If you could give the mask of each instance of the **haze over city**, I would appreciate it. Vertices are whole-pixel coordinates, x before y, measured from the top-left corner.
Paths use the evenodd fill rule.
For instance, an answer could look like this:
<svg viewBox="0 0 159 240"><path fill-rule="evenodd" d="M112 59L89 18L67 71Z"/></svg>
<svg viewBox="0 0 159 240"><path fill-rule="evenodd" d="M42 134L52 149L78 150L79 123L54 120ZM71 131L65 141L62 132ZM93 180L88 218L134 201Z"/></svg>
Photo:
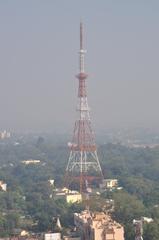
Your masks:
<svg viewBox="0 0 159 240"><path fill-rule="evenodd" d="M159 86L158 61L159 57L159 1L129 1L123 0L117 1L103 0L99 1L91 0L83 1L67 0L6 0L0 2L0 84L1 88L0 101L1 116L0 121L0 240L149 240L159 240L159 113L158 108L159 96L158 92Z"/></svg>
<svg viewBox="0 0 159 240"><path fill-rule="evenodd" d="M96 130L101 130L106 128L131 127L158 127L159 117L158 107L159 97L158 91L159 87L159 75L158 71L159 53L159 31L158 27L159 17L158 11L159 7L159 1L103 1L86 0L76 1L71 0L65 1L56 0L52 1L29 1L0 1L0 63L1 67L0 74L0 84L1 88L0 101L1 116L0 129L8 129L12 131L66 131L72 129L76 116L77 94L78 82L74 75L78 73L79 29L79 23L82 19L84 26L84 47L87 51L86 58L86 71L89 75L87 82L88 88L88 101L91 108L91 116Z"/></svg>

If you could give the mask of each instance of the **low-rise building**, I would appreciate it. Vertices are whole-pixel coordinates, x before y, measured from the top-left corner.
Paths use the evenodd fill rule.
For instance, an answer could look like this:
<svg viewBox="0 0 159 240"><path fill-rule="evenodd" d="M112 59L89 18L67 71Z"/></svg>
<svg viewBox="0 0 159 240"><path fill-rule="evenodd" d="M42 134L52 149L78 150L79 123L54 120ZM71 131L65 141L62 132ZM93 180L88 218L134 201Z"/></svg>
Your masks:
<svg viewBox="0 0 159 240"><path fill-rule="evenodd" d="M11 136L10 132L8 132L5 130L2 132L0 132L0 139L10 138Z"/></svg>
<svg viewBox="0 0 159 240"><path fill-rule="evenodd" d="M69 203L81 202L82 200L82 195L79 193L70 193L66 194L66 202Z"/></svg>
<svg viewBox="0 0 159 240"><path fill-rule="evenodd" d="M51 184L50 185L54 187L55 185L55 180L54 179L50 179L47 181Z"/></svg>
<svg viewBox="0 0 159 240"><path fill-rule="evenodd" d="M61 233L46 233L44 236L44 240L61 240Z"/></svg>
<svg viewBox="0 0 159 240"><path fill-rule="evenodd" d="M61 189L57 189L56 192L55 197L57 198L61 198L65 199L67 203L71 203L80 202L82 201L82 196L78 191L74 191L70 190L67 188L62 188L64 189L59 190Z"/></svg>
<svg viewBox="0 0 159 240"><path fill-rule="evenodd" d="M141 217L142 222L145 223L149 223L153 222L153 219L151 218L145 217Z"/></svg>
<svg viewBox="0 0 159 240"><path fill-rule="evenodd" d="M7 184L5 182L1 181L0 182L0 190L5 191L7 191Z"/></svg>
<svg viewBox="0 0 159 240"><path fill-rule="evenodd" d="M81 240L81 238L79 237L65 236L64 235L63 240Z"/></svg>
<svg viewBox="0 0 159 240"><path fill-rule="evenodd" d="M118 180L116 179L103 179L102 183L100 184L100 188L103 189L107 188L108 189L117 188L118 186Z"/></svg>
<svg viewBox="0 0 159 240"><path fill-rule="evenodd" d="M22 163L26 165L33 164L38 164L42 161L40 160L29 159L27 160L23 160Z"/></svg>

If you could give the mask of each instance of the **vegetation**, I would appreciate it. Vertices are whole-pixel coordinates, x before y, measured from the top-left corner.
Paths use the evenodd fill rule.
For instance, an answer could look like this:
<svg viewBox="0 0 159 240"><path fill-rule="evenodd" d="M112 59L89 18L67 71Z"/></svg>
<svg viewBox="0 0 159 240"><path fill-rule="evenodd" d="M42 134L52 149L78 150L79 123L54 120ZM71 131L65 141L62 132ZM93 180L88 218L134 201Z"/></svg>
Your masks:
<svg viewBox="0 0 159 240"><path fill-rule="evenodd" d="M83 210L83 204L74 205L66 204L63 200L57 201L54 197L53 187L48 182L49 179L55 179L56 186L59 187L63 181L64 172L68 159L68 151L67 147L57 145L41 137L37 139L23 139L19 140L17 145L13 142L0 142L0 179L7 183L8 188L6 192L0 191L0 237L12 235L16 228L23 228L37 232L41 232L49 230L54 230L55 226L55 217L60 216L61 224L66 227L72 226L73 222L73 212ZM97 199L91 204L92 209L100 209L107 198L112 198L115 202L115 210L113 214L114 218L125 226L126 232L126 239L130 240L135 238L132 223L133 219L138 219L142 216L152 217L154 222L144 225L144 240L158 240L159 231L159 155L159 147L153 149L147 148L143 149L139 148L138 149L125 147L118 144L100 145L98 150L100 160L105 177L110 178L118 178L120 186L122 186L124 190L103 193L97 201ZM27 165L23 164L22 161L27 159L40 159L41 163L34 165L33 164Z"/></svg>

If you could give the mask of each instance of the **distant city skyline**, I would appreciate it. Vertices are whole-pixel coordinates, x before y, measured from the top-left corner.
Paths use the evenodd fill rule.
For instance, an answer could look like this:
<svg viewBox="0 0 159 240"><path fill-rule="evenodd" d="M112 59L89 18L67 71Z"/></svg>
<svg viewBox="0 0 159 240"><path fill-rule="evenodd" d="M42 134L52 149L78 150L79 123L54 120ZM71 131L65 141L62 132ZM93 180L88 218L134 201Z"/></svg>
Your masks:
<svg viewBox="0 0 159 240"><path fill-rule="evenodd" d="M0 130L6 129L10 131L22 131L59 132L71 130L76 117L78 82L75 76L78 72L79 26L81 18L84 24L84 32L85 36L84 47L87 51L86 58L86 71L89 75L87 82L89 103L95 132L103 129L125 127L142 127L159 128L159 113L158 109L159 95L159 74L158 70L159 54L159 31L158 27L159 17L158 11L159 7L159 1L139 1L135 0L131 2L126 1L94 1L90 0L86 1L37 0L33 1L29 0L25 1L15 0L13 1L0 1L0 32L1 36L0 45L0 84L1 88L0 101L1 116L0 121Z"/></svg>

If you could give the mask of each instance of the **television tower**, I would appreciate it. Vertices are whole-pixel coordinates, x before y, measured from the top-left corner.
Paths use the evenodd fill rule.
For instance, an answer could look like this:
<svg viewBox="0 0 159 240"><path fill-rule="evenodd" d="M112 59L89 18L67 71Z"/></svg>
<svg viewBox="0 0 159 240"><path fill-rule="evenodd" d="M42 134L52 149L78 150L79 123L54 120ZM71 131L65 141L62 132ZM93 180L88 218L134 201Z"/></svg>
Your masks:
<svg viewBox="0 0 159 240"><path fill-rule="evenodd" d="M79 74L76 76L79 81L78 94L79 103L77 109L78 114L78 118L75 122L72 143L68 143L70 151L69 160L66 168L65 181L65 186L70 187L74 184L78 185L80 192L87 191L89 184L93 181L101 181L103 178L101 167L98 158L97 152L97 148L95 143L94 134L91 127L90 110L88 104L87 97L86 80L88 75L85 72L85 62L84 64L86 50L84 50L83 45L83 25L84 24L80 23L80 40L79 63Z"/></svg>

